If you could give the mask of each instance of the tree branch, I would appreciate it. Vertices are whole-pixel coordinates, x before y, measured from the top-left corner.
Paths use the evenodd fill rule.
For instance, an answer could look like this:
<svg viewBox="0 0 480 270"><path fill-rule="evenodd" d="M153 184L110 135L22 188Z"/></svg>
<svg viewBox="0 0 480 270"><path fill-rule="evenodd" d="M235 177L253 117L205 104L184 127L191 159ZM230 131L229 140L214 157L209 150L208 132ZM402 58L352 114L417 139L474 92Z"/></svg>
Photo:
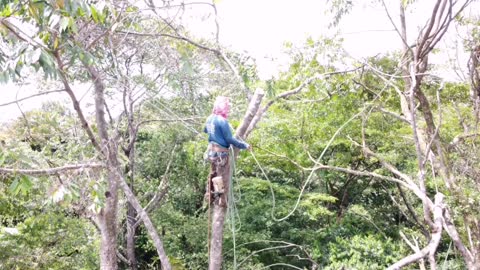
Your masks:
<svg viewBox="0 0 480 270"><path fill-rule="evenodd" d="M421 250L419 249L417 241L414 238L416 245L415 245L408 240L408 239L403 232L400 231L400 235L402 238L410 247L414 252L421 252ZM419 264L420 270L426 270L424 262L423 258L422 260L421 258Z"/></svg>
<svg viewBox="0 0 480 270"><path fill-rule="evenodd" d="M157 188L158 192L155 193L153 197L147 204L144 208L144 210L149 214L164 197L168 191L168 183L164 184L164 183L168 181L168 176L171 165L173 158L170 158L161 181ZM135 217L136 222L133 227L135 228L139 226L141 222L140 217L140 215L137 215L136 219ZM170 156L172 157L177 145L176 144L173 148ZM160 188L164 185L166 185L164 189L160 190Z"/></svg>
<svg viewBox="0 0 480 270"><path fill-rule="evenodd" d="M260 109L260 105L262 101L264 96L264 92L262 89L258 88L255 92L253 97L251 99L243 120L240 126L237 128L235 133L239 138L244 139L248 136L248 131L252 125L252 122L258 113Z"/></svg>
<svg viewBox="0 0 480 270"><path fill-rule="evenodd" d="M64 85L65 89L64 89L70 97L74 108L77 113L79 119L82 127L87 134L95 149L97 149L101 154L102 150L97 140L84 115L79 102L74 93L69 83L64 70L64 65L62 61L60 56L59 51L55 51L53 55L56 60L58 67L61 80Z"/></svg>
<svg viewBox="0 0 480 270"><path fill-rule="evenodd" d="M63 92L66 90L64 89L60 89L58 90L54 90L38 93L25 97L18 99L17 99L14 101L7 102L2 104L0 104L0 107L11 105L25 100L39 96L45 95L53 93Z"/></svg>
<svg viewBox="0 0 480 270"><path fill-rule="evenodd" d="M443 222L443 226L445 230L448 234L454 243L456 248L458 249L465 261L467 266L472 265L474 258L472 254L466 247L463 243L453 222L451 218L449 208L447 207L446 206L445 211L443 217L444 217ZM468 269L473 269L470 267L468 267Z"/></svg>
<svg viewBox="0 0 480 270"><path fill-rule="evenodd" d="M431 239L428 245L424 248L416 253L411 255L404 258L387 268L387 270L396 270L422 259L426 256L429 255L433 256L435 253L440 242L442 230L443 215L442 214L445 207L443 203L444 195L438 192L435 196L435 203L433 208L434 220L435 227L433 228L432 235ZM431 266L435 269L433 265ZM432 262L432 260L429 261Z"/></svg>
<svg viewBox="0 0 480 270"><path fill-rule="evenodd" d="M405 117L401 115L391 111L389 111L383 108L379 108L378 110L383 113L393 117L399 120L408 124L411 124L411 122Z"/></svg>
<svg viewBox="0 0 480 270"><path fill-rule="evenodd" d="M4 175L8 175L13 174L13 175L18 174L33 176L44 176L55 175L65 173L69 171L82 170L87 169L102 168L106 166L104 164L90 163L80 164L65 165L65 166L46 169L24 169L4 168L0 168L0 174Z"/></svg>
<svg viewBox="0 0 480 270"><path fill-rule="evenodd" d="M282 93L271 100L262 108L258 110L255 115L251 121L245 133L246 138L256 126L263 116L268 109L276 102L281 99L285 99L293 95L298 93L314 81L325 77L339 74L343 74L355 71L364 67L360 67L348 70L343 71L325 72L327 73L318 74L308 78L297 87L288 91Z"/></svg>
<svg viewBox="0 0 480 270"><path fill-rule="evenodd" d="M396 175L405 181L408 185L404 185L412 191L413 191L416 196L425 204L431 209L433 207L433 203L423 191L413 182L412 178L405 174L399 171L396 167L391 164L387 162L382 158L376 154L366 146L362 146L356 142L353 141L353 143L362 148L364 152L367 156L371 156L374 157L379 160L379 161L382 165L384 167L394 174Z"/></svg>

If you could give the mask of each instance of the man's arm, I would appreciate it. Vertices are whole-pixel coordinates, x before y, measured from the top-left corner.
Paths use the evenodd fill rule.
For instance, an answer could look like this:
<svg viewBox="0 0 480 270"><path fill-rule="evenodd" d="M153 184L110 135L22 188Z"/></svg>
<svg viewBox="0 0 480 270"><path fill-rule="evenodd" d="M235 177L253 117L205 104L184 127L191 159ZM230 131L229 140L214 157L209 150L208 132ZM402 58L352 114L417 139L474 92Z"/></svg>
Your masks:
<svg viewBox="0 0 480 270"><path fill-rule="evenodd" d="M220 125L223 136L225 140L228 144L231 144L240 149L245 149L249 148L249 145L246 143L233 137L230 127L227 121L225 120L226 121L222 121L221 125Z"/></svg>

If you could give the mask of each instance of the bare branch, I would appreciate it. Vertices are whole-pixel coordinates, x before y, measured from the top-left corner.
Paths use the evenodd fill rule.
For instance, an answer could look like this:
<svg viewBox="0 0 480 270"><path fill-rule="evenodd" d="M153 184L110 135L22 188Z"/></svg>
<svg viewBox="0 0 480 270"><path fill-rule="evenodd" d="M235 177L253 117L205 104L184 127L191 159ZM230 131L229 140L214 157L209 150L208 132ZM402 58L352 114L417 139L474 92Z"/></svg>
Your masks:
<svg viewBox="0 0 480 270"><path fill-rule="evenodd" d="M117 250L116 253L117 256L121 261L129 266L131 266L131 264L128 260L128 259L123 256L120 252L120 251Z"/></svg>
<svg viewBox="0 0 480 270"><path fill-rule="evenodd" d="M318 164L317 162L317 165L312 169L315 170L329 170L342 172L354 175L372 177L392 182L397 183L410 189L411 189L411 186L407 183L397 178L391 177L386 176L371 172L364 171L360 171L347 168L333 166Z"/></svg>
<svg viewBox="0 0 480 270"><path fill-rule="evenodd" d="M454 138L450 144L452 145L456 145L461 142L467 139L473 138L476 139L480 134L480 133L473 133L469 134L466 134L458 135L455 137Z"/></svg>
<svg viewBox="0 0 480 270"><path fill-rule="evenodd" d="M171 165L173 159L172 157L175 151L177 145L175 145L172 150L170 157L171 157L168 163L163 176L162 175L162 180L160 184L159 184L157 188L158 192L157 191L151 200L150 200L144 208L144 210L148 213L155 208L158 203L163 199L166 194L168 190L168 183L166 183L168 179L168 176ZM141 216L137 215L136 220L138 220L134 225L133 227L136 228L141 222L140 217ZM165 184L165 188L161 190L161 187L164 186Z"/></svg>
<svg viewBox="0 0 480 270"><path fill-rule="evenodd" d="M378 110L382 112L399 120L408 124L411 124L411 122L405 117L401 115L391 111L389 111L383 108L379 108Z"/></svg>
<svg viewBox="0 0 480 270"><path fill-rule="evenodd" d="M44 46L45 45L32 38L27 34L19 27L14 24L7 19L9 18L0 18L0 24L4 26L8 29L8 31L14 35L19 39L35 47L37 47L41 48L45 50L48 50L48 48Z"/></svg>
<svg viewBox="0 0 480 270"><path fill-rule="evenodd" d="M173 28L172 28L178 35L174 35L165 33L144 33L118 30L115 32L131 35L147 37L163 37L175 39L187 42L194 46L204 50L209 51L213 53L225 62L229 68L233 73L237 79L241 82L243 81L240 76L237 69L231 61L225 54L222 50L209 47L201 44L187 37L181 35ZM251 94L247 87L243 84L243 89L250 100Z"/></svg>
<svg viewBox="0 0 480 270"><path fill-rule="evenodd" d="M93 146L101 153L102 151L100 146L95 136L84 115L79 102L74 93L65 74L64 67L59 51L55 51L53 55L56 60L58 67L60 77L63 84L64 84L65 90L68 94L73 104L75 111L76 111L82 127L86 132Z"/></svg>
<svg viewBox="0 0 480 270"><path fill-rule="evenodd" d="M244 139L248 136L248 131L252 125L252 123L254 120L260 109L260 105L264 96L264 91L260 88L255 91L254 95L250 101L250 102L241 125L237 128L235 133L239 138Z"/></svg>
<svg viewBox="0 0 480 270"><path fill-rule="evenodd" d="M104 164L90 163L82 164L65 165L65 166L46 169L26 169L4 168L0 168L0 174L5 175L12 175L19 174L33 176L45 176L61 174L71 171L82 170L87 169L102 168L106 166Z"/></svg>
<svg viewBox="0 0 480 270"><path fill-rule="evenodd" d="M427 246L421 250L411 255L404 258L387 268L387 270L396 270L415 262L423 258L428 255L434 256L441 238L443 217L442 214L445 207L443 203L444 195L438 192L435 196L435 204L433 208L434 220L435 227L433 228L431 240Z"/></svg>
<svg viewBox="0 0 480 270"><path fill-rule="evenodd" d="M120 187L124 192L127 199L135 209L138 213L139 217L143 222L157 250L157 253L159 256L162 267L162 269L171 270L172 268L163 246L163 242L161 240L155 227L147 213L142 206L128 185L123 176L118 170L118 168L111 172L115 174L118 179L118 183Z"/></svg>
<svg viewBox="0 0 480 270"><path fill-rule="evenodd" d="M447 207L446 206L445 211L443 217L444 217L443 224L443 226L445 230L448 234L454 243L456 248L458 249L465 261L467 265L468 266L472 264L474 260L474 256L473 256L471 251L469 251L467 247L464 245L452 220L450 214L449 208ZM468 269L473 269L469 267Z"/></svg>
<svg viewBox="0 0 480 270"><path fill-rule="evenodd" d="M245 133L246 138L256 126L263 116L268 109L276 102L281 99L285 99L293 95L297 94L313 82L319 79L330 76L339 74L343 74L353 72L364 67L359 67L352 69L343 71L325 72L327 73L318 74L308 78L297 87L293 89L284 92L274 98L268 102L265 106L258 110L252 120L247 129Z"/></svg>
<svg viewBox="0 0 480 270"><path fill-rule="evenodd" d="M362 146L356 142L353 143L357 145L357 146L362 147L366 155L372 156L379 160L379 161L382 165L384 167L394 174L396 175L405 181L408 185L404 185L414 192L414 194L426 204L429 208L433 207L433 203L428 197L414 182L411 177L399 171L396 167L391 164L387 162L382 158L376 154L366 146Z"/></svg>
<svg viewBox="0 0 480 270"><path fill-rule="evenodd" d="M129 31L117 30L115 32L124 34L129 35L131 35L143 37L154 37L158 38L159 37L163 37L175 39L184 41L201 49L215 53L216 55L220 55L221 53L219 50L212 48L206 46L194 41L191 39L183 36L164 33L145 33Z"/></svg>
<svg viewBox="0 0 480 270"><path fill-rule="evenodd" d="M265 269L270 268L274 266L283 266L298 270L303 270L303 269L290 264L282 263L273 263L275 264L271 264L266 266L260 269Z"/></svg>
<svg viewBox="0 0 480 270"><path fill-rule="evenodd" d="M437 1L433 9L432 14L430 18L428 24L422 29L426 29L425 33L424 31L422 37L418 37L420 42L417 47L417 51L421 53L422 52L427 51L428 50L423 50L423 48L425 44L430 38L430 34L436 20L435 21L438 11L439 7L442 1L449 1L447 0L437 0ZM420 60L424 57L419 57ZM418 54L419 56L422 54Z"/></svg>
<svg viewBox="0 0 480 270"><path fill-rule="evenodd" d="M60 90L55 90L38 93L25 97L18 99L17 99L14 101L7 102L2 104L0 104L0 107L11 105L28 99L36 97L53 93L63 92L66 90L64 89L58 89Z"/></svg>
<svg viewBox="0 0 480 270"><path fill-rule="evenodd" d="M442 84L438 90L437 88L436 94L437 98L438 110L438 124L436 127L434 134L433 134L431 139L426 148L425 153L425 159L423 162L422 166L423 168L428 160L429 153L431 153L431 147L433 143L435 138L437 138L439 133L442 122L442 111L440 93L442 89L443 91L444 83L442 80Z"/></svg>
<svg viewBox="0 0 480 270"><path fill-rule="evenodd" d="M389 19L395 30L402 40L404 44L404 46L409 47L406 39L406 35L402 34L404 32L400 32L400 31L397 26L394 22L386 5L384 0L382 0L382 6L383 6L388 18L390 18ZM401 17L401 21L402 29L404 28L404 24L405 20L404 14L403 12L403 17ZM403 3L400 3L402 10L403 8Z"/></svg>
<svg viewBox="0 0 480 270"><path fill-rule="evenodd" d="M204 119L203 115L202 117L189 117L185 118L167 119L150 119L139 122L136 126L136 129L143 125L156 122L175 122L180 121L184 122L191 121L195 121L200 119Z"/></svg>
<svg viewBox="0 0 480 270"><path fill-rule="evenodd" d="M412 208L411 204L409 203L407 198L405 195L405 194L400 185L397 184L397 187L402 198L410 214L413 218L415 222L425 236L429 238L428 233L424 226L420 223L415 212Z"/></svg>
<svg viewBox="0 0 480 270"><path fill-rule="evenodd" d="M415 240L416 244L417 245L415 245L409 241L407 237L405 236L403 232L400 231L400 235L402 238L410 247L414 252L421 252L418 246L417 240L416 242ZM419 264L420 270L426 270L425 266L424 261L423 259L418 260L420 261Z"/></svg>

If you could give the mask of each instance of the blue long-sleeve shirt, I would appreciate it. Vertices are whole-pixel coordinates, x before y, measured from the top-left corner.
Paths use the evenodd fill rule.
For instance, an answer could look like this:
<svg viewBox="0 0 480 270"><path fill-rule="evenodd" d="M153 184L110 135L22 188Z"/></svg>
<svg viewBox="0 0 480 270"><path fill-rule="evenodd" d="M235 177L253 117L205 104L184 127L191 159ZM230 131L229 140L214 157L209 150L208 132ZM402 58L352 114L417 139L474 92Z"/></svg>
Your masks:
<svg viewBox="0 0 480 270"><path fill-rule="evenodd" d="M233 137L228 121L224 118L220 116L216 115L210 115L207 119L205 129L204 127L204 132L209 134L208 142L214 142L225 148L229 148L230 145L234 145L236 147L241 149L245 149L250 146L246 143L241 141Z"/></svg>

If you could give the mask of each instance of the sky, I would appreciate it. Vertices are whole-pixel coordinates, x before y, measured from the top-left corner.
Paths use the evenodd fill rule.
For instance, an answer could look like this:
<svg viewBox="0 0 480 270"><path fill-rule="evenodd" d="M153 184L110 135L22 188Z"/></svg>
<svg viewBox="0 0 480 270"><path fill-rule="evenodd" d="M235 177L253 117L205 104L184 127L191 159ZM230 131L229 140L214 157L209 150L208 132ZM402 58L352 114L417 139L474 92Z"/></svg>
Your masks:
<svg viewBox="0 0 480 270"><path fill-rule="evenodd" d="M315 39L325 36L332 36L336 30L329 29L328 24L333 20L327 9L326 0L298 0L294 1L280 0L220 0L217 5L220 28L220 42L234 50L247 52L257 60L261 79L268 79L277 73L277 67L285 64L287 55L283 54L285 41L300 45L305 42L308 37ZM342 36L345 40L344 46L354 57L363 57L387 50L393 49L398 46L393 41L396 36L383 11L376 7L368 4L357 4L352 12L341 21L340 28L342 32ZM196 32L203 33L208 32L212 37L215 28L204 22L196 25Z"/></svg>
<svg viewBox="0 0 480 270"><path fill-rule="evenodd" d="M359 0L355 1L354 7L340 22L338 29L333 30L328 28L333 16L328 10L327 0L217 0L218 19L220 26L219 42L236 51L244 51L255 58L261 79L268 79L278 73L278 69L284 68L288 62L288 57L284 53L284 43L288 41L298 45L303 44L308 37L315 39L335 34L343 39L343 48L355 59L362 59L379 53L397 50L401 49L402 43L384 8L379 1L371 0ZM436 0L416 1L406 12L408 39L411 43L418 34L420 27L424 26ZM195 32L206 37L213 38L216 29L213 18L195 21L190 27ZM399 16L399 0L385 0L389 13L397 25ZM459 45L455 30L451 28L448 35L444 37L445 42L440 43L439 47ZM451 57L453 52L448 55L436 55L432 57L430 63L437 64L444 64L447 57ZM466 55L459 56L466 64ZM209 12L208 7L204 7L203 12ZM447 77L451 74L440 74ZM456 79L453 74L450 79ZM200 10L196 5L195 10Z"/></svg>
<svg viewBox="0 0 480 270"><path fill-rule="evenodd" d="M259 74L261 79L269 79L288 64L288 58L284 53L284 43L288 41L298 45L302 44L309 36L315 39L324 36L332 35L333 31L327 27L332 18L327 9L326 0L216 0L217 14L220 31L219 39L222 44L234 50L247 53L257 60ZM359 59L382 52L391 51L400 48L401 42L381 5L370 3L376 1L364 0L357 2L353 10L343 18L339 26L340 32L340 37L344 38L343 46L352 57ZM213 38L216 27L212 9L206 5L195 5L195 9L185 13L184 19L190 22L188 26L191 32L206 38ZM434 1L430 0L417 1L415 9L411 9L406 13L409 33L416 33L424 23ZM26 96L30 93L36 91L35 85L27 85L19 88L9 84L0 86L0 104ZM0 107L0 122L19 116L21 113L16 104L5 107ZM24 110L40 106L41 102L50 98L60 98L56 96L46 96L39 99L21 102L20 107ZM398 0L385 0L389 4L388 9L394 19L398 18ZM446 55L436 55L431 62L444 63ZM456 42L454 33L445 39L451 44ZM466 62L464 54L458 58Z"/></svg>

